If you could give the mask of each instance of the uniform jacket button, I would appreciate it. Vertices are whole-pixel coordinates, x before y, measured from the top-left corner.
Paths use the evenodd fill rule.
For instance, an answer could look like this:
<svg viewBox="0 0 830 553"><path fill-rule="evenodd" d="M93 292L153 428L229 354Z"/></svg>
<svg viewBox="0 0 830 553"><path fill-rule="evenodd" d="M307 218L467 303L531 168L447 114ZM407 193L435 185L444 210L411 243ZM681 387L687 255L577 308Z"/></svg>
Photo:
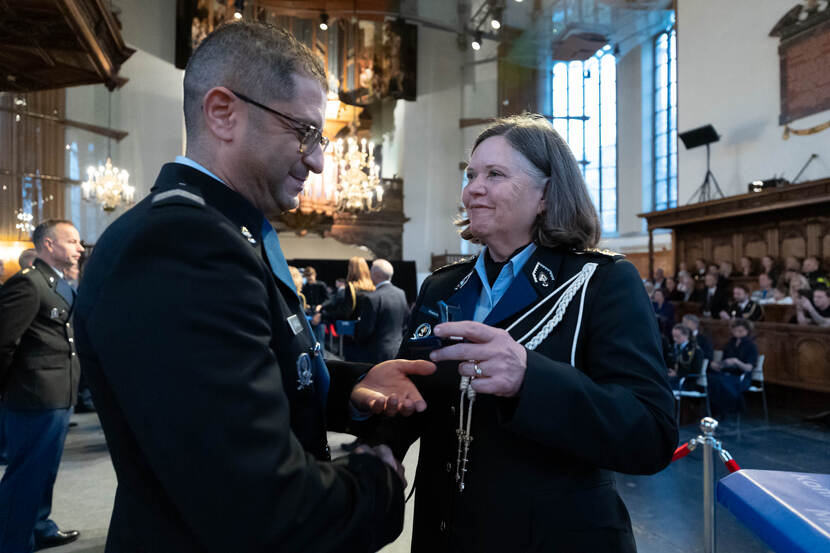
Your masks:
<svg viewBox="0 0 830 553"><path fill-rule="evenodd" d="M449 462L447 462L446 465L446 470L449 474L452 470L452 464Z"/></svg>
<svg viewBox="0 0 830 553"><path fill-rule="evenodd" d="M440 530L442 533L446 532L447 526L446 522L442 520L440 523Z"/></svg>

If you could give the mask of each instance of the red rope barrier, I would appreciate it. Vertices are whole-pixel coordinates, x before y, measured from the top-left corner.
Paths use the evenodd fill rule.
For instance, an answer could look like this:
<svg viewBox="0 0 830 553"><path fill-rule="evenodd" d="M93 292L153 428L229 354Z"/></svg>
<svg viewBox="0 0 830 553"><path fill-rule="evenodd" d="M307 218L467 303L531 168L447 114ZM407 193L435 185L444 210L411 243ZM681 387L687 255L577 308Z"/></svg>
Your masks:
<svg viewBox="0 0 830 553"><path fill-rule="evenodd" d="M728 461L724 464L730 473L733 473L741 469L740 468L740 467L734 459L729 461Z"/></svg>
<svg viewBox="0 0 830 553"><path fill-rule="evenodd" d="M672 462L680 459L688 455L693 449L688 442L678 447L675 451L672 458Z"/></svg>

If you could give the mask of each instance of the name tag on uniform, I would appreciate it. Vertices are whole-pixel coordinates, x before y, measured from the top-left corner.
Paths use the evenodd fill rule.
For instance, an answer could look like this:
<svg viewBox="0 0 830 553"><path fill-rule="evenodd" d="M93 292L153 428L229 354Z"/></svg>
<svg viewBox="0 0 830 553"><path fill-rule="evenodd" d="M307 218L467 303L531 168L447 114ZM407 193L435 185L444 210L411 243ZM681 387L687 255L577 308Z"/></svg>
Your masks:
<svg viewBox="0 0 830 553"><path fill-rule="evenodd" d="M294 334L297 335L303 331L303 326L297 315L292 315L286 318Z"/></svg>

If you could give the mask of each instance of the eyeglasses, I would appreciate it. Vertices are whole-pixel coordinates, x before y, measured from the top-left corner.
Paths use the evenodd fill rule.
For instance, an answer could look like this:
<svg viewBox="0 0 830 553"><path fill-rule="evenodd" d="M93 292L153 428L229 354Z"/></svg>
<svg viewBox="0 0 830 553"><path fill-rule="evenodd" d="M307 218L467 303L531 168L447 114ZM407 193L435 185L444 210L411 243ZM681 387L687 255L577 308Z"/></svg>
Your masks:
<svg viewBox="0 0 830 553"><path fill-rule="evenodd" d="M322 151L325 151L330 142L329 139L323 136L321 130L315 126L301 122L290 116L273 109L233 90L229 90L236 96L244 102L251 104L291 122L296 126L290 127L298 133L299 145L299 154L308 154L312 152L314 147L319 144Z"/></svg>

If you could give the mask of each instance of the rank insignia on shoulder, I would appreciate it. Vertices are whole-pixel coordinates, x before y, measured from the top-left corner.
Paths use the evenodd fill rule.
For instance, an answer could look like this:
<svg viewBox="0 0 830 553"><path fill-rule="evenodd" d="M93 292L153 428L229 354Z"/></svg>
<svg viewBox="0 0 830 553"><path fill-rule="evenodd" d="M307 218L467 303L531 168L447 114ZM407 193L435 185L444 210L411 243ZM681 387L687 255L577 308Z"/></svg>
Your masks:
<svg viewBox="0 0 830 553"><path fill-rule="evenodd" d="M601 255L609 257L624 257L624 254L606 249L590 248L583 250L574 252L577 254L588 254Z"/></svg>
<svg viewBox="0 0 830 553"><path fill-rule="evenodd" d="M248 240L248 242L255 246L256 243L256 239L254 239L252 235L245 225L240 228L240 231L244 237Z"/></svg>
<svg viewBox="0 0 830 553"><path fill-rule="evenodd" d="M171 205L175 204L182 205L192 205L205 206L205 200L199 194L183 189L171 189L155 194L152 200L153 206Z"/></svg>
<svg viewBox="0 0 830 553"><path fill-rule="evenodd" d="M423 323L417 327L413 334L413 338L423 338L429 336L431 333L431 325L428 323Z"/></svg>
<svg viewBox="0 0 830 553"><path fill-rule="evenodd" d="M534 283L546 288L554 282L555 278L550 268L549 268L540 262L537 262L532 272L532 276Z"/></svg>
<svg viewBox="0 0 830 553"><path fill-rule="evenodd" d="M458 290L465 286L471 277L473 273L473 271L471 271L455 286L454 290Z"/></svg>

